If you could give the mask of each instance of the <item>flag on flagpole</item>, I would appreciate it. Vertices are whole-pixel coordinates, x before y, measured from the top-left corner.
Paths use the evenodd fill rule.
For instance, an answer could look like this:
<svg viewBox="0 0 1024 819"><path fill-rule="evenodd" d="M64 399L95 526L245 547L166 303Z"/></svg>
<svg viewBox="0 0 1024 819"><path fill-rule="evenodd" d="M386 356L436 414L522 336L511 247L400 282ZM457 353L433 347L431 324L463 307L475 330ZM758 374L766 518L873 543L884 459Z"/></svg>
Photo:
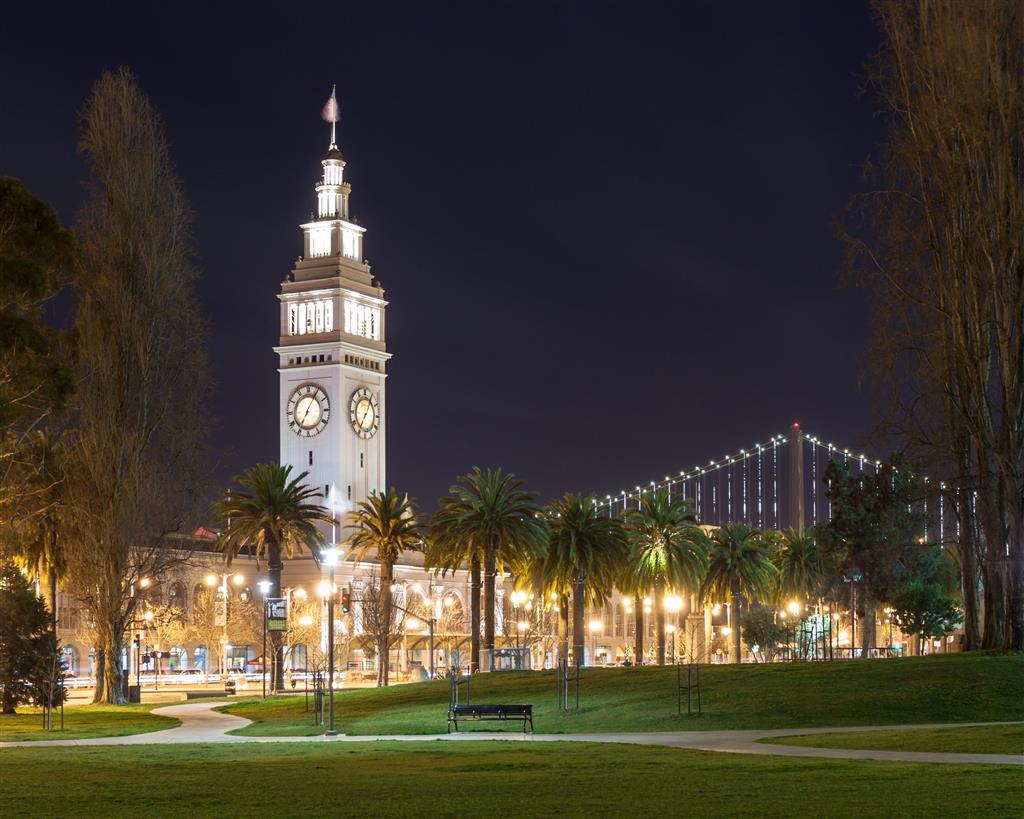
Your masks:
<svg viewBox="0 0 1024 819"><path fill-rule="evenodd" d="M340 112L338 103L336 97L336 86L332 86L332 91L330 97L324 106L322 112L322 119L333 124L339 121L340 117Z"/></svg>

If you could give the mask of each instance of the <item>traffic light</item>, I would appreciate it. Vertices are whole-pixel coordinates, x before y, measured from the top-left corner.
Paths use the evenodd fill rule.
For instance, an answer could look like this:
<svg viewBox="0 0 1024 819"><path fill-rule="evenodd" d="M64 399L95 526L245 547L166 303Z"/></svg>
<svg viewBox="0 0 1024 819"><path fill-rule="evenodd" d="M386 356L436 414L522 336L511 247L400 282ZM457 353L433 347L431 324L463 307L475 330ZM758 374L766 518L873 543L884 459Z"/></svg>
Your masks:
<svg viewBox="0 0 1024 819"><path fill-rule="evenodd" d="M345 587L342 591L340 605L342 613L348 614L350 610L351 597L349 587Z"/></svg>

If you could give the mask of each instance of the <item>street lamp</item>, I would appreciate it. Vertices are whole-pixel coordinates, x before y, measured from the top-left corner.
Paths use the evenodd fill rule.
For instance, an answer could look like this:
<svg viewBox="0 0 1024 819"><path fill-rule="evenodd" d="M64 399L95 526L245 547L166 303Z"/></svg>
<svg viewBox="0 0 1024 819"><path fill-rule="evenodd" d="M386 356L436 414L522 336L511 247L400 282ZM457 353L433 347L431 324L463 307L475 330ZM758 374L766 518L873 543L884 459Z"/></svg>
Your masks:
<svg viewBox="0 0 1024 819"><path fill-rule="evenodd" d="M676 661L676 650L675 633L678 627L678 616L683 607L683 599L674 593L665 597L664 602L664 606L667 613L672 615L673 622L671 625L671 629L667 629L668 633L673 635L673 640L672 659L673 665Z"/></svg>
<svg viewBox="0 0 1024 819"><path fill-rule="evenodd" d="M267 595L272 587L272 581L265 579L257 583L262 595L263 618L262 616L263 637L261 661L262 691L262 699L265 700L267 695L266 686L266 665L267 643Z"/></svg>
<svg viewBox="0 0 1024 819"><path fill-rule="evenodd" d="M328 619L329 687L329 725L326 736L336 736L334 704L334 667L335 659L334 636L334 604L335 600L334 587L336 566L340 558L340 550L333 546L321 552L323 563L329 567L330 579L328 587Z"/></svg>
<svg viewBox="0 0 1024 819"><path fill-rule="evenodd" d="M219 585L219 590L222 600L222 630L221 644L225 647L221 667L221 674L226 676L227 666L228 638L227 631L229 590L228 589L228 578L236 586L241 586L244 582L244 576L240 574L222 573L218 574L212 572L205 577L205 583L212 588ZM221 581L218 585L218 575Z"/></svg>
<svg viewBox="0 0 1024 819"><path fill-rule="evenodd" d="M596 665L596 643L597 635L603 631L603 620L595 618L589 623L592 640L592 660Z"/></svg>

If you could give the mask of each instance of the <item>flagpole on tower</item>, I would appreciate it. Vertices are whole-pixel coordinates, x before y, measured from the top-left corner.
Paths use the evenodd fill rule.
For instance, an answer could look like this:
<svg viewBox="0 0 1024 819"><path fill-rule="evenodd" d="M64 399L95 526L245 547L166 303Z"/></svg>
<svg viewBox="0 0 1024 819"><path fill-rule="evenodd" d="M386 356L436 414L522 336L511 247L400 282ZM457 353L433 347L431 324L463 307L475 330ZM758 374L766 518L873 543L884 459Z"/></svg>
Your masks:
<svg viewBox="0 0 1024 819"><path fill-rule="evenodd" d="M336 123L339 118L339 106L336 97L336 84L333 84L330 97L324 106L322 113L322 118L331 124L331 133L330 148L336 148Z"/></svg>

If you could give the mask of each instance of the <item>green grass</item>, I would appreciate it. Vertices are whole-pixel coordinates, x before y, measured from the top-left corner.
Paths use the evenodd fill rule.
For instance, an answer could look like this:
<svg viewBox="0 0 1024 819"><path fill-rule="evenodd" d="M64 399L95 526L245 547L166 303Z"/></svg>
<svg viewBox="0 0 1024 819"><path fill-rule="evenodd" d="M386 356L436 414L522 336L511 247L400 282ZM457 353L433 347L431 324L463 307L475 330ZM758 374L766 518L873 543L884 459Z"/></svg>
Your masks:
<svg viewBox="0 0 1024 819"><path fill-rule="evenodd" d="M667 748L570 743L379 743L148 746L59 749L8 749L0 753L0 800L6 817L46 815L104 816L125 815L166 816L250 815L454 816L671 816L686 813L704 816L798 816L933 815L1006 816L1018 814L1024 791L1021 769L1008 766L964 766L792 759L707 753Z"/></svg>
<svg viewBox="0 0 1024 819"><path fill-rule="evenodd" d="M167 703L116 706L104 705L89 705L65 707L64 731L57 729L49 731L43 729L40 708L19 708L17 715L0 715L0 742L65 739L78 739L135 734L172 728L180 724L179 719L151 714L150 709ZM59 726L59 713L54 713L54 724Z"/></svg>
<svg viewBox="0 0 1024 819"><path fill-rule="evenodd" d="M782 737L762 740L769 743L812 747L927 752L1010 754L1024 755L1024 725L941 729L920 729L865 732L837 733Z"/></svg>
<svg viewBox="0 0 1024 819"><path fill-rule="evenodd" d="M580 714L562 715L556 710L556 685L554 672L510 672L478 675L471 680L473 703L533 703L536 731L544 733L748 729L945 722L1024 720L1024 655L1020 654L962 655L835 662L702 667L703 715L677 717L674 668L583 669L580 676ZM445 733L449 684L444 680L378 689L357 689L334 694L338 731L351 735ZM236 733L267 736L310 735L321 733L303 710L303 697L279 697L267 701L245 700L222 709L255 721ZM496 723L480 723L482 730L494 730Z"/></svg>

